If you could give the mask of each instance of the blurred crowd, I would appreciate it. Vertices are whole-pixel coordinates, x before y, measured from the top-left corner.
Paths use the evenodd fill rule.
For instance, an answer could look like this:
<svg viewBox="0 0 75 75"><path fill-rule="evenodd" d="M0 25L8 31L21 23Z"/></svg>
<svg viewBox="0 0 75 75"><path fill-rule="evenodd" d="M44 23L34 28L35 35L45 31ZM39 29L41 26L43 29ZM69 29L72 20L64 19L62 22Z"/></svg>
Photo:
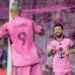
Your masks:
<svg viewBox="0 0 75 75"><path fill-rule="evenodd" d="M0 69L6 69L7 65L7 38L4 38L0 40ZM2 44L1 45L1 43L2 43Z"/></svg>
<svg viewBox="0 0 75 75"><path fill-rule="evenodd" d="M73 40L75 40L75 7L73 8L68 9L70 8L66 9L68 10L63 10L51 12L52 11L40 13L33 13L29 12L31 13L25 13L24 11L24 16L33 18L36 22L38 25L42 25L42 27L43 27L45 31L45 35L43 36L42 37L36 34L35 35L35 40L34 38L37 47L38 49L38 53L40 58L40 62L42 66L42 69L45 75L53 75L52 61L52 57L50 58L49 59L46 55L46 52L47 48L46 50L47 45L49 42L50 41L54 38L53 32L53 28L56 23L62 23L65 29L64 35L67 37L69 37ZM42 0L44 1L40 0L29 0L31 1L27 0L20 0L18 1L22 1L23 9L31 9L42 8L46 8L51 6L60 5L68 6L72 3L73 3L75 4L74 2L70 2L70 0L69 1L67 0ZM0 69L6 69L7 65L7 46L8 48L7 43L7 39L6 37L0 40ZM75 59L75 57L71 57L71 59L73 66L73 71L74 75L75 75L75 65L74 67L75 63L75 60L72 59ZM2 24L0 24L0 25L4 25Z"/></svg>

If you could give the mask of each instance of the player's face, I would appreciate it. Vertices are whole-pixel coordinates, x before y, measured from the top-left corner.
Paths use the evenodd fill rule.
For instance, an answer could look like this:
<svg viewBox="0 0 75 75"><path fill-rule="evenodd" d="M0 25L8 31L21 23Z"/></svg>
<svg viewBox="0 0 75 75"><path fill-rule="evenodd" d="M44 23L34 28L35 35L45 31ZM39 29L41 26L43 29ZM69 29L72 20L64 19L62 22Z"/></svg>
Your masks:
<svg viewBox="0 0 75 75"><path fill-rule="evenodd" d="M55 36L60 38L63 34L63 29L59 26L58 26L54 28L54 32Z"/></svg>

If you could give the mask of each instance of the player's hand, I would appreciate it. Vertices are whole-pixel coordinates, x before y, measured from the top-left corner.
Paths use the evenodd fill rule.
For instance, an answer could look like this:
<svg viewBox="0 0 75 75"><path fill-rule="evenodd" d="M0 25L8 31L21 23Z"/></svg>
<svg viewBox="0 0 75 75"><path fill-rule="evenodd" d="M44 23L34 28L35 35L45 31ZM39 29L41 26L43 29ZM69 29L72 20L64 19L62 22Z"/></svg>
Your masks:
<svg viewBox="0 0 75 75"><path fill-rule="evenodd" d="M52 50L53 50L57 47L53 45L51 49Z"/></svg>
<svg viewBox="0 0 75 75"><path fill-rule="evenodd" d="M38 34L42 36L46 33L45 32L44 29L42 29L40 33Z"/></svg>
<svg viewBox="0 0 75 75"><path fill-rule="evenodd" d="M63 52L66 54L64 55L69 55L71 53L69 52L71 51L67 50Z"/></svg>
<svg viewBox="0 0 75 75"><path fill-rule="evenodd" d="M47 52L47 56L51 56L51 55L53 51L53 50L57 47L53 45L51 49Z"/></svg>

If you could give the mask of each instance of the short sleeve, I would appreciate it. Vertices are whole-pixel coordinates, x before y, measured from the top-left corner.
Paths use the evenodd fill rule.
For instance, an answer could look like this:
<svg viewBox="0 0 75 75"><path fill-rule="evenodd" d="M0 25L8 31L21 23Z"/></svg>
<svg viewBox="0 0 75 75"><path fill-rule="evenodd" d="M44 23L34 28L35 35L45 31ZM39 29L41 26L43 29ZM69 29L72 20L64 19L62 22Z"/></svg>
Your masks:
<svg viewBox="0 0 75 75"><path fill-rule="evenodd" d="M0 38L1 38L8 34L7 25L9 23L5 23L0 29Z"/></svg>
<svg viewBox="0 0 75 75"><path fill-rule="evenodd" d="M49 51L51 49L52 45L52 43L49 43L47 47L47 51Z"/></svg>
<svg viewBox="0 0 75 75"><path fill-rule="evenodd" d="M70 40L70 46L71 48L74 44L72 40Z"/></svg>
<svg viewBox="0 0 75 75"><path fill-rule="evenodd" d="M41 32L42 27L38 25L33 21L33 28L34 32L39 33Z"/></svg>
<svg viewBox="0 0 75 75"><path fill-rule="evenodd" d="M70 41L70 49L75 49L75 45L73 41L71 39Z"/></svg>
<svg viewBox="0 0 75 75"><path fill-rule="evenodd" d="M51 41L47 47L47 51L48 51L52 48L53 44ZM52 54L55 54L56 50L53 50Z"/></svg>

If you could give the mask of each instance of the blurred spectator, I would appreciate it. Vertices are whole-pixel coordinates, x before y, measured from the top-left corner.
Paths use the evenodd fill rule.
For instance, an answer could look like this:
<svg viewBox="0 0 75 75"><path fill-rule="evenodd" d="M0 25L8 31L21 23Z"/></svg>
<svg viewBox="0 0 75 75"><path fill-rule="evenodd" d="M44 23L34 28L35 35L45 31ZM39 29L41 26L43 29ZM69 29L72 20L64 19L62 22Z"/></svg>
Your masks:
<svg viewBox="0 0 75 75"><path fill-rule="evenodd" d="M54 75L52 74L53 68L45 63L48 61L46 61L47 59L46 52L45 51L41 49L39 52L40 60L40 62L42 66L43 74L46 75Z"/></svg>
<svg viewBox="0 0 75 75"><path fill-rule="evenodd" d="M7 38L5 37L4 39L0 40L2 44L0 44L0 69L6 69L7 63L7 44L8 46L7 42Z"/></svg>
<svg viewBox="0 0 75 75"><path fill-rule="evenodd" d="M3 51L2 58L2 68L5 69L6 69L7 61L7 53L4 49Z"/></svg>
<svg viewBox="0 0 75 75"><path fill-rule="evenodd" d="M2 49L0 47L0 68L2 68Z"/></svg>
<svg viewBox="0 0 75 75"><path fill-rule="evenodd" d="M42 70L45 70L46 60L46 55L44 51L42 50L39 51L40 57L40 62L42 66Z"/></svg>
<svg viewBox="0 0 75 75"><path fill-rule="evenodd" d="M72 34L72 39L75 40L75 30Z"/></svg>

